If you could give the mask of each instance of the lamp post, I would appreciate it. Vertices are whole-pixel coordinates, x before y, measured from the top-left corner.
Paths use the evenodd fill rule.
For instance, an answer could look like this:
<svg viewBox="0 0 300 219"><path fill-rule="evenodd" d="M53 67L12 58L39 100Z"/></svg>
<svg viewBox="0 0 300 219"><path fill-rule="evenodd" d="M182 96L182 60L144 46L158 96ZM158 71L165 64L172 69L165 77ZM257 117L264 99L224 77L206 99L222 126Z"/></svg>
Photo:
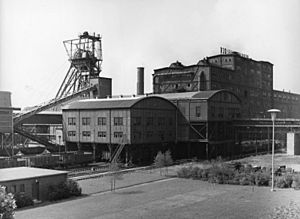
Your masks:
<svg viewBox="0 0 300 219"><path fill-rule="evenodd" d="M271 109L267 111L271 114L272 124L272 180L271 191L274 191L274 153L275 145L274 147L275 143L274 139L275 133L275 122L277 113L280 113L281 111L277 109Z"/></svg>

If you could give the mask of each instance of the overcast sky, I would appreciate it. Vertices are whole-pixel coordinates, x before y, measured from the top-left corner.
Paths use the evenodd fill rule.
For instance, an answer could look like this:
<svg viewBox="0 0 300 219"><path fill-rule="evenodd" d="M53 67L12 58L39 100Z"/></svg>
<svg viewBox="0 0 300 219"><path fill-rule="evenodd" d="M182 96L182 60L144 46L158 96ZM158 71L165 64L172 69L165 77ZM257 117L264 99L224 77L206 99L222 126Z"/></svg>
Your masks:
<svg viewBox="0 0 300 219"><path fill-rule="evenodd" d="M218 54L220 46L248 54L252 59L269 61L274 64L274 89L292 91L300 94L300 0L166 0L0 0L0 90L11 91L13 105L19 107L31 106L52 99L55 95L70 65L62 43L63 40L77 38L78 34L87 31L102 34L103 56L103 70L100 76L113 78L113 95L136 93L136 67L145 66L145 92L152 92L152 79L153 69L167 66L172 62L179 60L185 65L194 64L206 56Z"/></svg>

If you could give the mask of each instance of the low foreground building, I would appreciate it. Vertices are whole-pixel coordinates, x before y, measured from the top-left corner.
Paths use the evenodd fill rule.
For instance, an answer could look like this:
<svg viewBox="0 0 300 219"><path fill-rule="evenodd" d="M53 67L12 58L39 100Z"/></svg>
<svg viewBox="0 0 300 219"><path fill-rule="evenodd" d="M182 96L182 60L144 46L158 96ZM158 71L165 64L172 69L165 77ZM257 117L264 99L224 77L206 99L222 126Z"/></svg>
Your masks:
<svg viewBox="0 0 300 219"><path fill-rule="evenodd" d="M67 171L61 171L45 169L40 168L22 167L16 167L14 168L6 168L0 169L0 184L6 187L7 191L14 194L19 193L23 193L33 198L34 199L43 201L47 200L48 194L48 187L51 185L56 185L67 180Z"/></svg>

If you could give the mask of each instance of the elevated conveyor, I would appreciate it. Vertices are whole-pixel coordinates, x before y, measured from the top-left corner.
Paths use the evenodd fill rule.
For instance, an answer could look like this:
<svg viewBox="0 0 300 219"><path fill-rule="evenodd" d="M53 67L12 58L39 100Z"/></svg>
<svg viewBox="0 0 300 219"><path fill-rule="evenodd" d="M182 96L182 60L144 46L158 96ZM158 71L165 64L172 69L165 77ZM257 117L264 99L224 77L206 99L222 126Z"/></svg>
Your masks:
<svg viewBox="0 0 300 219"><path fill-rule="evenodd" d="M80 91L64 97L63 98L50 100L50 101L40 105L31 110L24 113L18 114L13 118L14 126L14 131L19 134L23 136L39 143L46 146L46 148L55 151L56 145L53 143L42 137L33 134L21 128L22 121L38 113L46 110L59 105L75 98L79 96L94 90L97 89L96 86L91 86Z"/></svg>

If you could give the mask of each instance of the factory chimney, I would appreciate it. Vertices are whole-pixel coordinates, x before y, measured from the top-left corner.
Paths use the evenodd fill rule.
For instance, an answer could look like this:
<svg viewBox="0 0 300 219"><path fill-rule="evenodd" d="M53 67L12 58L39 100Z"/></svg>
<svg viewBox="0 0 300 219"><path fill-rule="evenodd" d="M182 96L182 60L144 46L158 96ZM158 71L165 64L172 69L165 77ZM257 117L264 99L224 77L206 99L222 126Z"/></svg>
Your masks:
<svg viewBox="0 0 300 219"><path fill-rule="evenodd" d="M137 70L137 95L143 95L144 93L144 67L138 67Z"/></svg>

